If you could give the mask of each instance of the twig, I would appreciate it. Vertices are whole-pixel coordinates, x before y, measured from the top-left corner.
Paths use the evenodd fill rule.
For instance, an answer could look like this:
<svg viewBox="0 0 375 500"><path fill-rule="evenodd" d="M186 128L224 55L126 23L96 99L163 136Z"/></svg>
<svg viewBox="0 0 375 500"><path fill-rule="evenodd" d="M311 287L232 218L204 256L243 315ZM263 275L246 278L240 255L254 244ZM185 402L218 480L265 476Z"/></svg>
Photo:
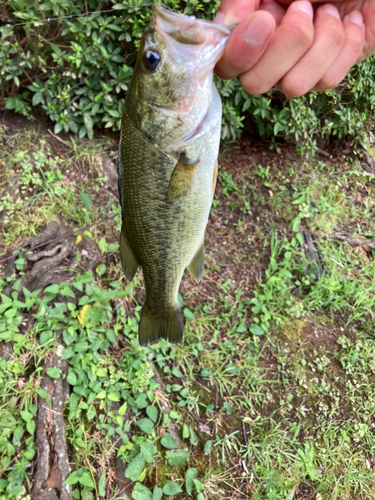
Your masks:
<svg viewBox="0 0 375 500"><path fill-rule="evenodd" d="M330 158L331 155L327 152L324 150L320 148L317 148L316 150L319 155L326 158Z"/></svg>
<svg viewBox="0 0 375 500"><path fill-rule="evenodd" d="M48 133L53 137L62 143L66 146L70 148L70 146L63 140L53 133L52 132L49 128L48 131Z"/></svg>
<svg viewBox="0 0 375 500"><path fill-rule="evenodd" d="M256 478L260 484L264 487L263 483L262 482L255 469L252 459L252 454L249 455L249 459L251 470ZM245 423L246 422L242 421L243 431L244 438L247 449L248 447L248 443L245 425Z"/></svg>
<svg viewBox="0 0 375 500"><path fill-rule="evenodd" d="M359 175L369 177L375 177L375 174L367 172L358 171L354 170L356 171L350 171L350 173Z"/></svg>
<svg viewBox="0 0 375 500"><path fill-rule="evenodd" d="M331 260L335 263L343 268L345 268L345 266L341 263L337 261L331 257L330 256L330 260Z"/></svg>
<svg viewBox="0 0 375 500"><path fill-rule="evenodd" d="M329 239L341 241L353 246L369 246L373 248L375 248L375 239L369 239L350 236L345 235L341 233L335 232L331 232L333 233L318 233L319 236Z"/></svg>
<svg viewBox="0 0 375 500"><path fill-rule="evenodd" d="M66 380L68 366L67 361L61 359L56 352L50 359L46 358L44 365L44 373L41 383L41 387L47 394L50 404L45 404L43 398L39 397L38 411L35 442L38 450L38 456L32 494L34 499L63 500L73 500L70 485L65 485L65 480L69 476L71 469L68 458L64 418L61 410L69 394L69 385ZM47 374L48 368L60 368L61 375L59 379L51 379ZM61 331L57 337L57 341L61 341Z"/></svg>

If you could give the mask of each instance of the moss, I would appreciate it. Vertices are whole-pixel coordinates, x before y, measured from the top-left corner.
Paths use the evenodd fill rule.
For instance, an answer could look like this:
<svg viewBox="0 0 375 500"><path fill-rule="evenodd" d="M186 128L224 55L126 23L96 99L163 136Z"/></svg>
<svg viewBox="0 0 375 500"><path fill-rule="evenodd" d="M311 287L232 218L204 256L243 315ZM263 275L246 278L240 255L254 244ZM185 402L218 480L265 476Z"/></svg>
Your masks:
<svg viewBox="0 0 375 500"><path fill-rule="evenodd" d="M283 324L279 331L280 337L288 346L292 352L295 352L299 343L301 340L301 336L304 329L309 325L307 321L303 321L298 319L291 319Z"/></svg>

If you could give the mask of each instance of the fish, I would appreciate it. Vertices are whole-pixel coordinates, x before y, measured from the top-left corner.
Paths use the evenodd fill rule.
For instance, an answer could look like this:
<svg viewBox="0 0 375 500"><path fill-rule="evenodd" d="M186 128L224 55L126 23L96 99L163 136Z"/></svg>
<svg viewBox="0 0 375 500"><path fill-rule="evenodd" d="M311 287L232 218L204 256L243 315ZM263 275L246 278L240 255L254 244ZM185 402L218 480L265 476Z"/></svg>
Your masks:
<svg viewBox="0 0 375 500"><path fill-rule="evenodd" d="M230 27L178 13L159 3L154 3L151 20L142 36L133 75L128 90L123 110L118 162L118 178L122 223L120 237L120 256L123 272L128 280L132 280L139 266L142 267L146 296L139 320L138 339L141 346L157 342L162 338L178 344L183 338L184 318L178 303L178 290L186 267L197 283L201 280L204 262L204 236L216 184L222 112L221 99L213 81L214 66L221 57L232 31Z"/></svg>

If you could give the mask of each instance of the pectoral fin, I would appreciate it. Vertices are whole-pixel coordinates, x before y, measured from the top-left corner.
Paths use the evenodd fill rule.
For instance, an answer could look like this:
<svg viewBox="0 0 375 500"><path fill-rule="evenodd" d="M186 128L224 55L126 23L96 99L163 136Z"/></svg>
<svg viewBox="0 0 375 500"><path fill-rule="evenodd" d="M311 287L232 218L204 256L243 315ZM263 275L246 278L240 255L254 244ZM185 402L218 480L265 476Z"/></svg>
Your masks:
<svg viewBox="0 0 375 500"><path fill-rule="evenodd" d="M138 261L132 249L128 240L123 226L122 227L120 238L120 255L122 267L124 273L127 279L130 281L132 280L136 272L139 265Z"/></svg>
<svg viewBox="0 0 375 500"><path fill-rule="evenodd" d="M192 183L194 173L199 162L199 159L191 163L189 161L184 153L182 153L172 173L169 184L167 192L167 200L172 201L186 193L189 189Z"/></svg>
<svg viewBox="0 0 375 500"><path fill-rule="evenodd" d="M203 240L196 253L190 263L188 267L188 269L191 274L198 284L200 280L202 275L204 263L204 245Z"/></svg>

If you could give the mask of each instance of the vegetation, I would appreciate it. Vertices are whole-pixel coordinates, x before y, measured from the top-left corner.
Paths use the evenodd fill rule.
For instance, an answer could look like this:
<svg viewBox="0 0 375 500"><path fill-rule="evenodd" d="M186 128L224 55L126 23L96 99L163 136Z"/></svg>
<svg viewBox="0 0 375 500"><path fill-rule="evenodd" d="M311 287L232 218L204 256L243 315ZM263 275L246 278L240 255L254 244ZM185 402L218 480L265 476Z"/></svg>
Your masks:
<svg viewBox="0 0 375 500"><path fill-rule="evenodd" d="M59 217L72 226L81 227L109 216L113 219L84 233L101 248L102 262L93 273L79 271L80 253L73 280L18 295L20 279L28 269L24 256L17 256L15 275L0 281L0 290L12 284L10 293L0 295L0 341L13 344L10 360L0 359L0 500L29 499L37 448L36 429L37 401L50 403L40 384L45 374L57 381L63 374L58 368L44 369L44 362L57 352L67 362L70 393L64 409L68 453L72 470L65 483L72 485L73 499L116 499L115 456L127 465L124 480L131 483L133 500L154 500L167 498L283 500L310 499L369 499L374 497L375 442L373 429L375 346L374 337L374 250L325 238L332 231L374 239L374 179L358 174L358 167L345 160L301 161L287 147L280 155L234 150L222 155L218 189L207 234L206 267L202 281L198 286L186 275L180 297L186 319L185 343L173 346L164 341L149 348L139 348L136 338L142 292L140 275L130 284L122 277L117 249L120 219L116 201L103 193L104 178L98 159L100 149L71 140L66 147L37 131L1 130L1 185L5 187L16 174L22 195L12 192L2 195L0 211L8 218L0 233L0 249L5 256L29 236L38 234L52 218ZM325 271L317 281L306 260L299 230L303 229L321 235L319 240ZM100 146L111 154L111 144L107 141Z"/></svg>
<svg viewBox="0 0 375 500"><path fill-rule="evenodd" d="M63 1L47 0L41 3L30 0L4 0L0 6L0 108L12 109L32 118L32 106L40 108L55 124L54 133L71 131L79 136L92 138L94 127L105 127L115 131L119 129L124 98L130 81L139 39L150 17L151 3L140 0L106 1L93 0ZM335 89L319 94L313 92L302 98L289 100L274 90L263 96L251 96L242 90L237 80L224 82L217 79L217 84L224 102L222 137L234 140L241 134L244 117L249 114L259 134L270 139L274 144L275 138L285 138L296 142L301 152L313 153L318 145L333 138L351 137L356 145L365 143L366 139L372 137L370 125L374 117L374 58L353 68L344 83ZM167 4L186 13L212 19L219 5L216 0L192 1L166 0Z"/></svg>

